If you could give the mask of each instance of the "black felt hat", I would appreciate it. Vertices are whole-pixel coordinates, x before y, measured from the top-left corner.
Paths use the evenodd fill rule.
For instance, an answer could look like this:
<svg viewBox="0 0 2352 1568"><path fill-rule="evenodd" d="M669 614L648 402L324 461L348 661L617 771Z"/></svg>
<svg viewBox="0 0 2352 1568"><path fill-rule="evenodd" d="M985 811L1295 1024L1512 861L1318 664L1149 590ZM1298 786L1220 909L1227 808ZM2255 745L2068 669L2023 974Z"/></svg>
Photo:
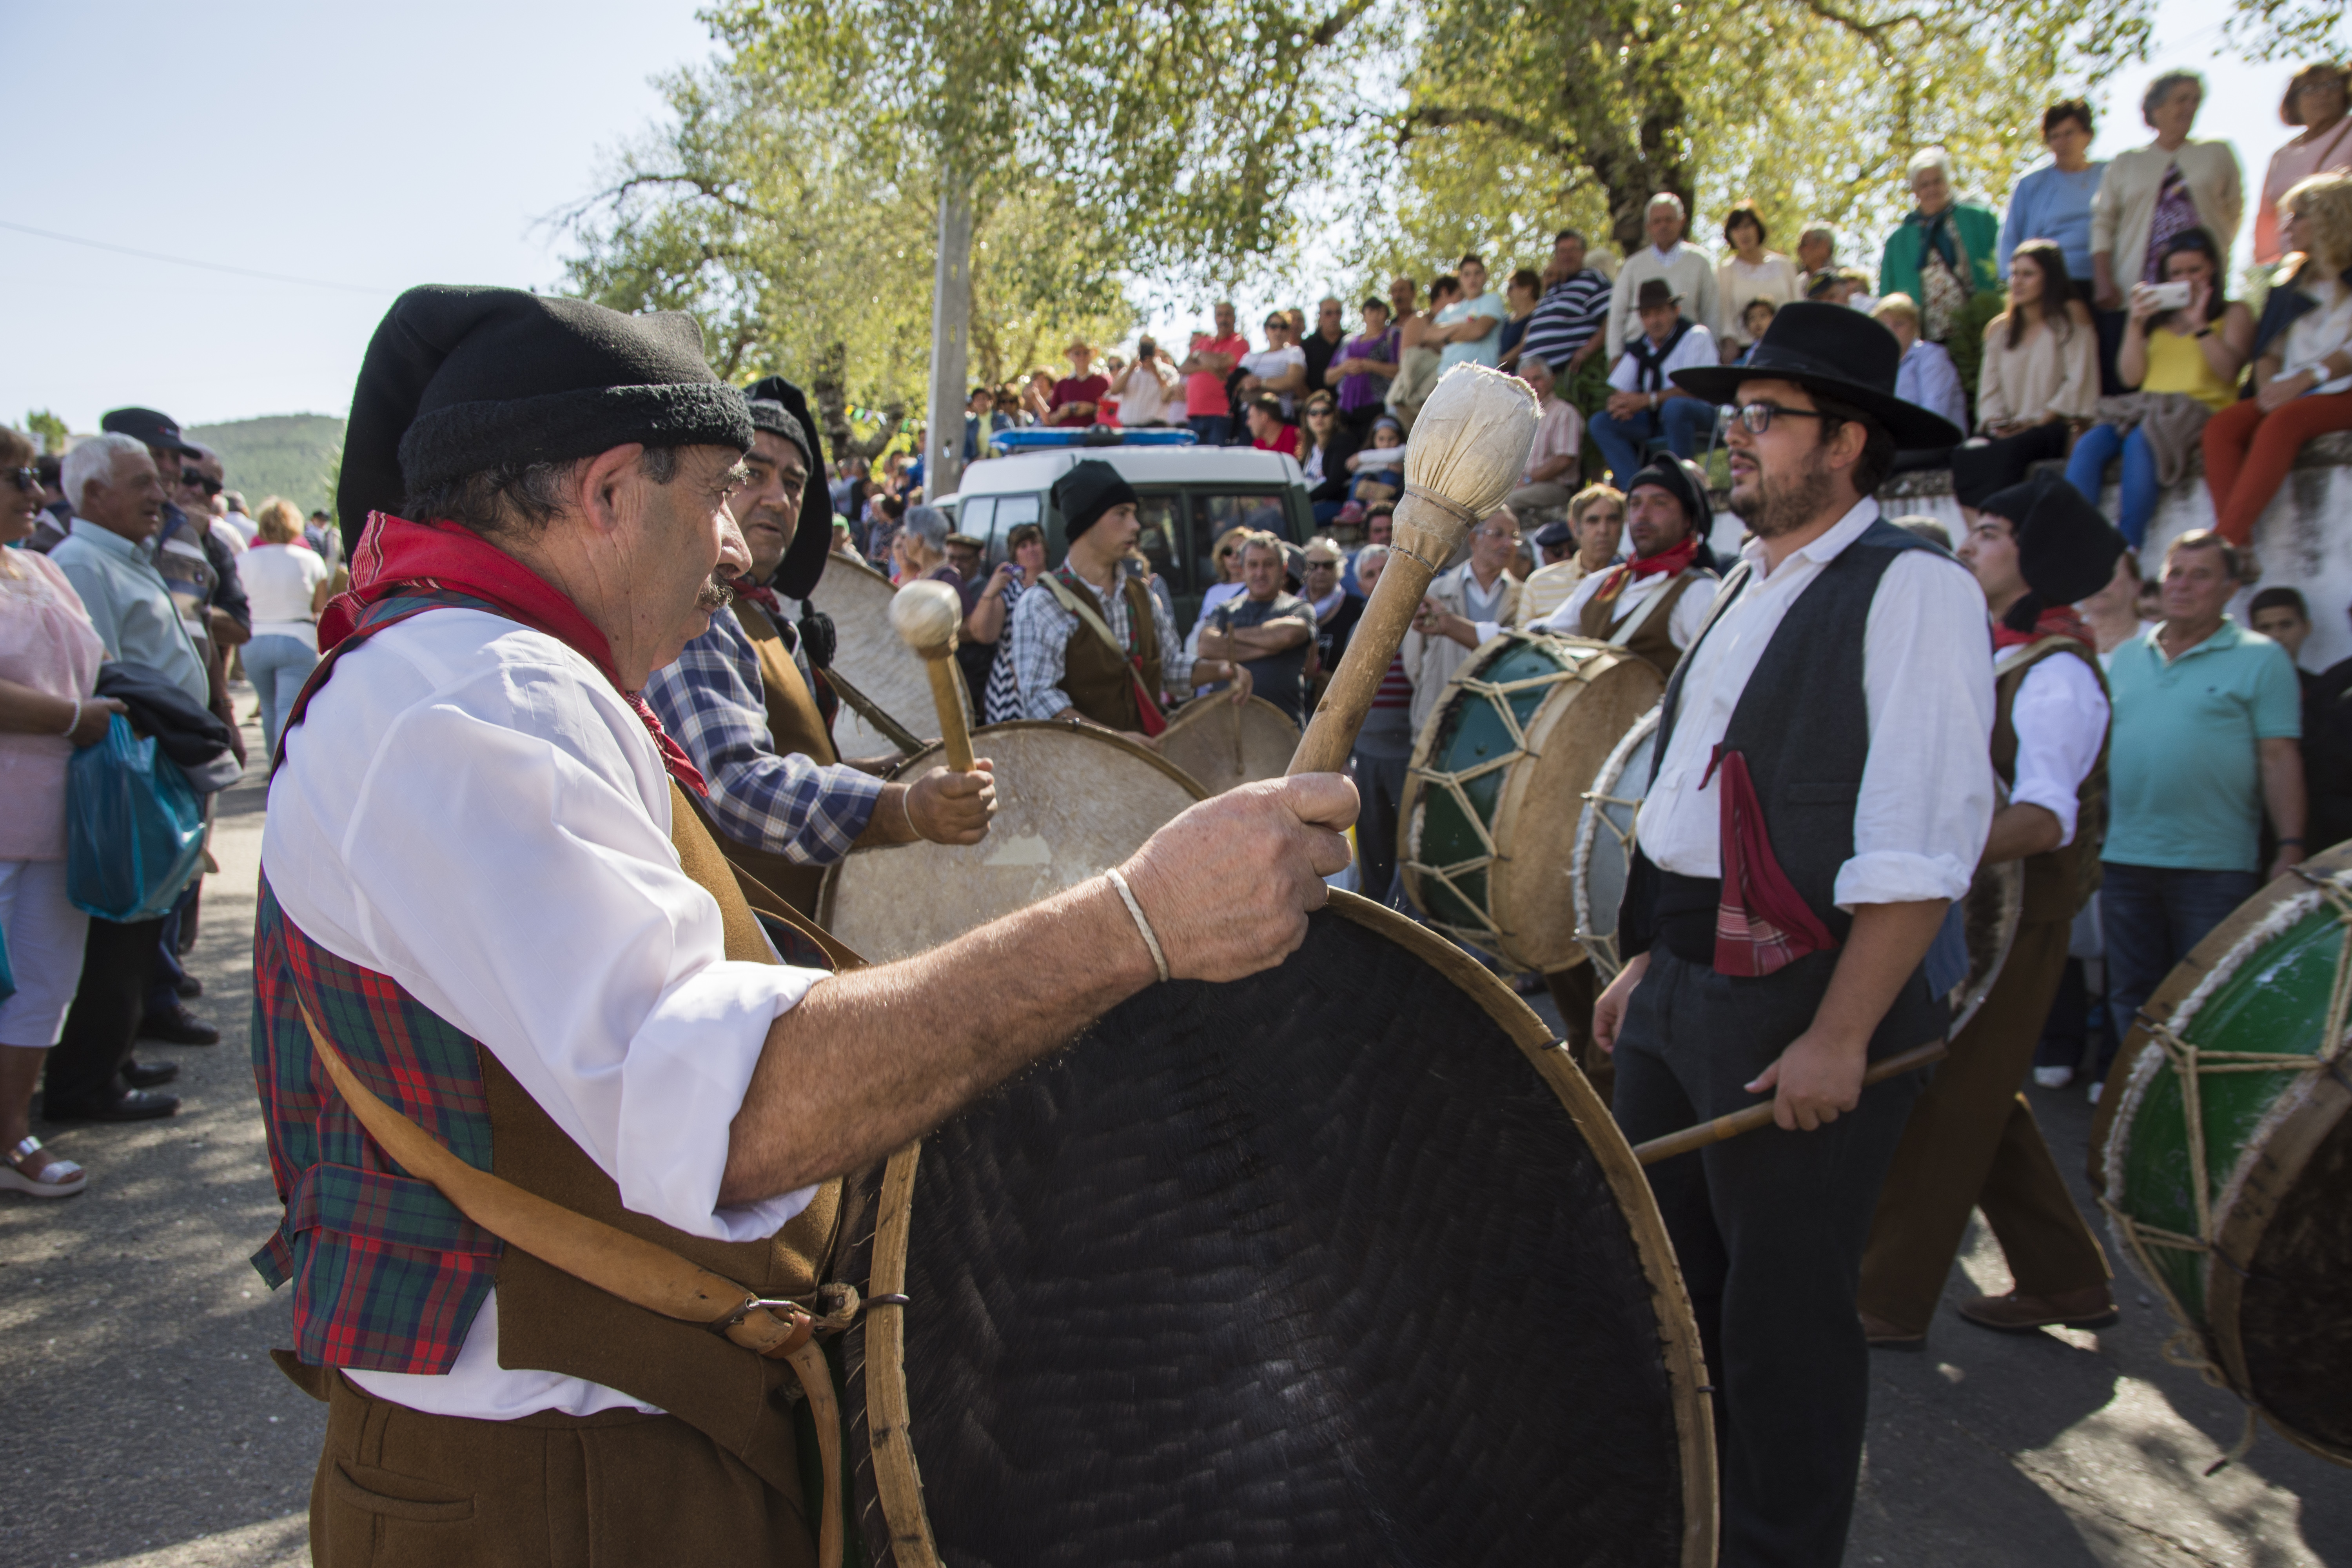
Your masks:
<svg viewBox="0 0 2352 1568"><path fill-rule="evenodd" d="M754 429L741 394L718 379L702 356L699 327L682 312L630 316L591 302L496 288L433 285L410 289L396 300L369 344L354 392L336 500L346 536L354 542L370 510L399 511L407 496L499 467L579 460L624 445L750 447Z"/></svg>
<svg viewBox="0 0 2352 1568"><path fill-rule="evenodd" d="M2116 562L2128 546L2120 532L2072 483L2043 474L1992 494L1978 505L1979 511L2008 520L2017 542L2020 572L2040 606L2071 605L2091 596L2113 580Z"/></svg>
<svg viewBox="0 0 2352 1568"><path fill-rule="evenodd" d="M799 443L808 461L808 477L795 534L773 576L774 590L787 597L806 598L820 580L831 557L832 505L818 426L802 390L781 376L771 375L754 384L745 395L751 401L779 405L800 428Z"/></svg>
<svg viewBox="0 0 2352 1568"><path fill-rule="evenodd" d="M100 432L127 435L147 446L174 450L185 456L204 456L203 448L187 441L177 423L161 412L142 407L126 407L107 412L100 419Z"/></svg>
<svg viewBox="0 0 2352 1568"><path fill-rule="evenodd" d="M1553 521L1538 531L1533 537L1533 542L1539 547L1549 548L1560 546L1571 542L1575 537L1569 524L1562 521Z"/></svg>
<svg viewBox="0 0 2352 1568"><path fill-rule="evenodd" d="M1886 429L1901 448L1948 447L1961 440L1962 433L1943 417L1895 395L1895 388L1903 350L1891 331L1870 317L1844 306L1798 301L1778 310L1745 365L1684 368L1672 373L1676 386L1717 405L1735 403L1742 382L1762 379L1785 380L1857 407Z"/></svg>
<svg viewBox="0 0 2352 1568"><path fill-rule="evenodd" d="M800 451L805 464L810 458L809 441L800 423L782 403L772 399L751 397L747 395L747 406L756 432L774 435L789 442Z"/></svg>
<svg viewBox="0 0 2352 1568"><path fill-rule="evenodd" d="M1113 507L1138 502L1139 495L1112 465L1096 458L1079 461L1055 481L1051 491L1054 504L1065 520L1065 539L1073 542Z"/></svg>
<svg viewBox="0 0 2352 1568"><path fill-rule="evenodd" d="M1647 485L1665 490L1683 505L1692 533L1704 542L1713 527L1712 509L1705 486L1682 459L1663 454L1652 458L1649 464L1635 473L1623 489L1629 498L1634 489Z"/></svg>

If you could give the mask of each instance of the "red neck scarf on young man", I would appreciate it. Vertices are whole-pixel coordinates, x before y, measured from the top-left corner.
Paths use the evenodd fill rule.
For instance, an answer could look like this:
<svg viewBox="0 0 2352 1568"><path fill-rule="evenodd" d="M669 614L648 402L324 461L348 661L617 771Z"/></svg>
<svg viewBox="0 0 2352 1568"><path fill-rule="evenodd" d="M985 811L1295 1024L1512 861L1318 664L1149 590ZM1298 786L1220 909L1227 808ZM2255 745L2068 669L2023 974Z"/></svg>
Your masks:
<svg viewBox="0 0 2352 1568"><path fill-rule="evenodd" d="M1691 533L1676 545L1655 555L1635 558L1612 568L1608 577L1596 591L1595 599L1603 604L1611 603L1632 584L1643 578L1662 574L1670 576L1678 574L1692 564L1701 544L1696 533Z"/></svg>
<svg viewBox="0 0 2352 1568"><path fill-rule="evenodd" d="M658 749L666 769L680 784L700 796L709 793L704 777L638 693L623 689L612 662L609 642L572 601L530 568L453 521L416 522L373 511L351 563L351 587L331 602L318 621L320 649L326 654L351 634L360 610L404 590L430 589L459 594L486 602L502 616L557 639L592 663L638 715Z"/></svg>
<svg viewBox="0 0 2352 1568"><path fill-rule="evenodd" d="M1993 645L1996 652L2011 647L2026 646L2052 637L2069 637L2093 648L2096 647L2094 636L2082 617L2071 605L2063 605L2041 610L2032 631L2020 631L1997 619L1992 624Z"/></svg>

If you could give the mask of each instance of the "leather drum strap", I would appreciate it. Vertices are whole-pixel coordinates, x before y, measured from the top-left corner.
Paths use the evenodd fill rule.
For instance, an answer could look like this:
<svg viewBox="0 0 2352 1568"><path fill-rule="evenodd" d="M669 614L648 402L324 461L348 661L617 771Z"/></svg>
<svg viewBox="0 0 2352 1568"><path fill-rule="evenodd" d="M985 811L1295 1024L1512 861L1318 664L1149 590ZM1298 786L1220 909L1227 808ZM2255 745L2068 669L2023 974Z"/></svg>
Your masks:
<svg viewBox="0 0 2352 1568"><path fill-rule="evenodd" d="M561 1206L461 1159L365 1087L326 1039L305 1005L301 1014L315 1052L338 1090L370 1135L409 1173L428 1181L467 1217L502 1240L612 1295L667 1318L704 1325L761 1356L789 1361L809 1401L819 1437L827 1497L818 1508L820 1568L841 1568L844 1542L839 1498L841 1466L838 1406L829 1368L814 1339L814 1319L793 1302L762 1303L752 1291L662 1247Z"/></svg>

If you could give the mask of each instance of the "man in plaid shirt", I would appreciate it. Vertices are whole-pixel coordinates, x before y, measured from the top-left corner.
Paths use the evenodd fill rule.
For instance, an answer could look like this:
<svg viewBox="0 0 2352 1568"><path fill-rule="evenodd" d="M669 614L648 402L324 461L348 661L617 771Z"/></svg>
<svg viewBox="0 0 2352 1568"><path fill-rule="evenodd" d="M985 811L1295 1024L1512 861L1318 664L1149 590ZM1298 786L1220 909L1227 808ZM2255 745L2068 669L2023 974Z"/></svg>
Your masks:
<svg viewBox="0 0 2352 1568"><path fill-rule="evenodd" d="M769 858L746 868L801 905L815 891L806 871L835 863L858 845L899 843L920 837L944 843L974 843L984 836L994 793L987 772L934 772L910 785L885 783L860 769L839 763L819 724L805 722L814 704L801 701L814 685L796 629L783 616L772 582L796 530L810 465L805 431L782 404L753 397L754 446L744 460L751 478L731 502L751 557L751 571L734 584L739 606L713 614L710 627L648 680L643 695L709 782L708 810L723 837ZM775 643L763 662L760 643Z"/></svg>

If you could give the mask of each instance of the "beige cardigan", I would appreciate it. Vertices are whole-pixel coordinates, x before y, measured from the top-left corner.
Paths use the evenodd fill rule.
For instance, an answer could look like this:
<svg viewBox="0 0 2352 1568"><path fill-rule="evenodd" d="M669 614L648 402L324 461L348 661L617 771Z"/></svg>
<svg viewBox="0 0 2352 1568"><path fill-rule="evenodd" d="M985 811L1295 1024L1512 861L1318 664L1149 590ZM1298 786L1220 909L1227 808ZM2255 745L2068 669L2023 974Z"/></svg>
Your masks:
<svg viewBox="0 0 2352 1568"><path fill-rule="evenodd" d="M2047 322L2037 323L2019 347L2010 349L2006 319L1997 319L1986 326L1978 391L1977 420L1980 429L2017 419L2040 422L2054 416L2074 419L2087 418L2094 411L2100 395L2096 329L2083 321L2073 321L2066 341L2060 342Z"/></svg>
<svg viewBox="0 0 2352 1568"><path fill-rule="evenodd" d="M1431 712L1441 703L1448 680L1474 652L1443 635L1430 636L1408 630L1399 649L1404 670L1413 688L1410 721L1418 738ZM1433 579L1425 596L1454 615L1468 616L1462 584L1472 569L1467 561ZM1494 616L1505 627L1517 624L1522 583L1507 569L1500 577L1501 594Z"/></svg>
<svg viewBox="0 0 2352 1568"><path fill-rule="evenodd" d="M2191 140L2168 154L2151 144L2124 152L2108 163L2092 203L2090 250L2111 255L2116 287L2126 292L2143 274L2156 200L2166 171L2176 163L2181 169L2194 209L2223 254L2229 255L2242 216L2243 194L2241 168L2231 145L2225 142Z"/></svg>

